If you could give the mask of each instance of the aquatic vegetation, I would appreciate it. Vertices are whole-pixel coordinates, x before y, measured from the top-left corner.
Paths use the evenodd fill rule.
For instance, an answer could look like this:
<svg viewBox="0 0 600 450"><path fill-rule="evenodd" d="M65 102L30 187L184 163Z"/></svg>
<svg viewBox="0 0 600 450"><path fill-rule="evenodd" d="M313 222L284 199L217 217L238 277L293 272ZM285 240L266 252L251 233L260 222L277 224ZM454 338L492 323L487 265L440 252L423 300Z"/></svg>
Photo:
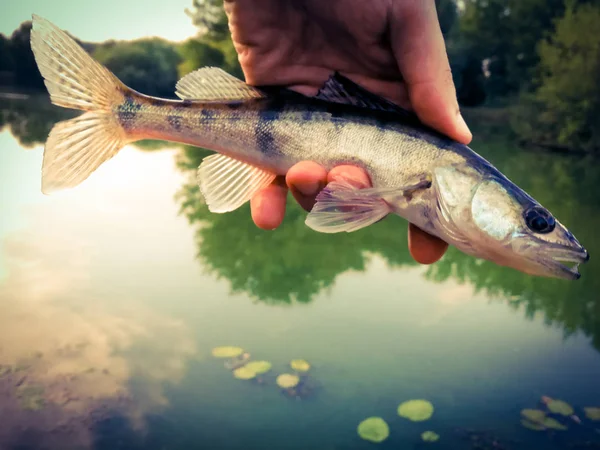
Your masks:
<svg viewBox="0 0 600 450"><path fill-rule="evenodd" d="M43 396L44 392L44 387L37 385L21 385L17 390L17 396L19 403L23 409L35 411L42 409L46 404L45 400Z"/></svg>
<svg viewBox="0 0 600 450"><path fill-rule="evenodd" d="M573 408L567 403L561 400L549 399L546 403L547 408L552 412L556 414L560 414L566 416L571 416L574 412Z"/></svg>
<svg viewBox="0 0 600 450"><path fill-rule="evenodd" d="M360 422L357 428L358 435L363 439L376 443L379 443L387 439L390 433L389 427L387 423L380 417L370 417Z"/></svg>
<svg viewBox="0 0 600 450"><path fill-rule="evenodd" d="M272 365L270 362L261 360L262 361L252 361L247 363L243 368L252 371L257 375L263 374L267 372L271 369Z"/></svg>
<svg viewBox="0 0 600 450"><path fill-rule="evenodd" d="M432 415L434 411L433 405L427 400L418 399L416 400L411 400L404 402L400 404L397 411L400 416L408 419L412 421L421 421L428 420Z"/></svg>
<svg viewBox="0 0 600 450"><path fill-rule="evenodd" d="M293 388L298 385L300 379L297 375L287 374L282 374L277 377L276 381L277 385L284 389L288 389Z"/></svg>
<svg viewBox="0 0 600 450"><path fill-rule="evenodd" d="M426 431L421 434L421 436L422 440L426 442L435 442L439 440L440 436L436 433L432 431Z"/></svg>
<svg viewBox="0 0 600 450"><path fill-rule="evenodd" d="M533 422L529 420L523 419L522 418L521 423L525 428L535 431L541 431L545 430L545 427L539 423Z"/></svg>
<svg viewBox="0 0 600 450"><path fill-rule="evenodd" d="M246 380L252 379L256 377L256 372L252 370L247 368L246 366L242 366L242 367L235 369L233 372L234 377L239 379Z"/></svg>
<svg viewBox="0 0 600 450"><path fill-rule="evenodd" d="M520 412L522 416L529 421L537 423L540 423L544 421L546 417L546 413L544 411L536 409L524 409Z"/></svg>
<svg viewBox="0 0 600 450"><path fill-rule="evenodd" d="M310 369L310 365L307 361L300 359L294 359L296 360L292 360L290 365L292 369L298 372L306 372Z"/></svg>
<svg viewBox="0 0 600 450"><path fill-rule="evenodd" d="M567 427L556 420L552 418L546 418L543 422L542 424L545 428L549 429L560 430L567 430Z"/></svg>
<svg viewBox="0 0 600 450"><path fill-rule="evenodd" d="M585 407L584 410L585 413L587 418L593 421L600 421L600 407Z"/></svg>
<svg viewBox="0 0 600 450"><path fill-rule="evenodd" d="M233 358L239 356L243 353L243 349L239 347L231 346L223 346L221 347L217 347L212 350L212 356L219 358Z"/></svg>

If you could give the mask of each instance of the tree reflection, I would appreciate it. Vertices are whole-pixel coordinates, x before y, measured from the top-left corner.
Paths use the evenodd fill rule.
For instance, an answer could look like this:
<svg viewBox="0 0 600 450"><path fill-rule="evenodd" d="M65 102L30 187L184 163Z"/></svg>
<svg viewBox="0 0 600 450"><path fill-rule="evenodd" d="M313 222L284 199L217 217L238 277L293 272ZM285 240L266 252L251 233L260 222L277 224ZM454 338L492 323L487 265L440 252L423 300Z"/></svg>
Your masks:
<svg viewBox="0 0 600 450"><path fill-rule="evenodd" d="M366 229L348 234L327 235L314 232L304 224L306 213L291 201L283 225L276 231L261 231L250 220L249 206L228 214L211 214L204 204L194 179L195 170L207 151L186 147L178 163L182 170L189 171L191 178L179 195L183 212L197 229L198 258L206 268L217 276L229 280L234 292L245 292L263 302L308 302L317 294L332 285L339 274L352 270L364 271L370 254L380 255L393 267L415 265L407 249L407 222L397 217L390 217ZM560 326L568 337L579 330L592 339L594 347L600 350L600 303L597 298L600 287L600 278L595 260L581 267L583 277L575 282L529 276L518 271L474 258L451 248L442 260L427 269L425 276L429 281L442 282L450 279L474 285L477 290L506 302L513 308L522 310L531 319L536 312L542 312L547 323ZM494 144L474 143L476 147L496 164L498 168L547 207L568 226L593 255L600 253L600 241L596 236L596 224L600 223L599 193L595 187L600 175L600 168L595 161L554 154L510 151L510 142L499 141Z"/></svg>
<svg viewBox="0 0 600 450"><path fill-rule="evenodd" d="M306 213L290 201L283 225L275 231L261 231L250 221L249 204L229 214L211 214L205 205L195 182L195 172L202 158L210 153L205 150L191 147L183 147L177 165L190 177L177 196L182 212L196 229L197 257L203 267L217 277L228 280L233 292L244 292L259 301L270 303L310 302L318 294L333 286L337 276L348 271L365 271L371 255L380 255L392 267L416 266L407 249L407 222L398 217L390 217L359 232L330 235L313 232L304 223ZM474 285L476 289L507 303L530 317L542 312L547 323L562 327L567 336L579 331L591 338L595 347L600 350L600 278L598 257L600 246L596 228L600 221L600 194L597 188L600 171L597 161L571 156L510 150L515 146L495 136L474 141L473 146L509 177L552 211L584 244L592 256L590 263L581 267L582 278L574 282L528 276L517 271L473 258L451 248L442 260L426 269L425 278L437 283L450 279ZM31 107L32 102L14 101L3 104L0 123L9 126L11 131L24 146L43 143L52 125L73 112L47 105ZM161 148L155 143L144 143L143 147L150 149Z"/></svg>

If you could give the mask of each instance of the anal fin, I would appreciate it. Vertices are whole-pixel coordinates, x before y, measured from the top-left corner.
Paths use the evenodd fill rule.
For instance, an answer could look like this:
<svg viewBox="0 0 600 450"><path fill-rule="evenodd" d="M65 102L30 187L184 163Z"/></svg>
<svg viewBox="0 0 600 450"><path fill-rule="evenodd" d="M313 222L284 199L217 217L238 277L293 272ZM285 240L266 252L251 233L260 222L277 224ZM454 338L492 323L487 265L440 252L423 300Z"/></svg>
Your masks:
<svg viewBox="0 0 600 450"><path fill-rule="evenodd" d="M277 177L274 173L239 160L220 154L216 154L205 158L198 169L197 178L200 189L211 212L216 213L223 213L235 210L252 198L257 192L270 184Z"/></svg>

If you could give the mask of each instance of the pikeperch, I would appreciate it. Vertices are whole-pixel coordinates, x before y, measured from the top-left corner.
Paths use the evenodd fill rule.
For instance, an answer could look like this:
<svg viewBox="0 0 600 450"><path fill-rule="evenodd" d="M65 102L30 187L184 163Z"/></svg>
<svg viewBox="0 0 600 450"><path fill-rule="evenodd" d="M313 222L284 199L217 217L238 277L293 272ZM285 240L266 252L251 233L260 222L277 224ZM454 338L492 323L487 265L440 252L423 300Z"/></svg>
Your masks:
<svg viewBox="0 0 600 450"><path fill-rule="evenodd" d="M54 105L87 111L80 116L54 125L45 146L42 173L42 191L46 193L78 185L129 142L150 138L184 143L206 148L218 152L204 159L198 170L198 184L211 212L222 213L236 209L299 161L312 160L329 169L340 164L353 164L364 168L370 176L372 187L361 189L348 182L332 182L322 190L306 220L308 227L323 233L349 232L368 226L394 213L468 254L535 275L572 279L579 279L578 264L589 260L589 255L570 232L543 207L474 151L425 126L411 113L369 92L342 76L334 74L315 97L307 97L283 88L253 87L217 68L204 68L188 74L177 83L176 94L182 100L169 100L146 96L125 86L106 68L97 62L63 31L44 19L34 15L31 42L36 61Z"/></svg>

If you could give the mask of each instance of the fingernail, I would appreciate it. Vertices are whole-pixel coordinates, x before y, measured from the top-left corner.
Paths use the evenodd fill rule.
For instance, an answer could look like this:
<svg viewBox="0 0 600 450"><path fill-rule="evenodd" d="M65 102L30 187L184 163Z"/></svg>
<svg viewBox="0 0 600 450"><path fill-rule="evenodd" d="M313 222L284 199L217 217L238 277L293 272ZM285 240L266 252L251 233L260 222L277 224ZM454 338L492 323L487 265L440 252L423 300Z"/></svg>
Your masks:
<svg viewBox="0 0 600 450"><path fill-rule="evenodd" d="M472 135L470 130L463 117L459 111L457 119L457 130L458 134L467 136L472 139Z"/></svg>
<svg viewBox="0 0 600 450"><path fill-rule="evenodd" d="M313 196L317 194L319 190L320 185L319 182L307 182L303 183L298 183L294 185L295 189L305 196Z"/></svg>

